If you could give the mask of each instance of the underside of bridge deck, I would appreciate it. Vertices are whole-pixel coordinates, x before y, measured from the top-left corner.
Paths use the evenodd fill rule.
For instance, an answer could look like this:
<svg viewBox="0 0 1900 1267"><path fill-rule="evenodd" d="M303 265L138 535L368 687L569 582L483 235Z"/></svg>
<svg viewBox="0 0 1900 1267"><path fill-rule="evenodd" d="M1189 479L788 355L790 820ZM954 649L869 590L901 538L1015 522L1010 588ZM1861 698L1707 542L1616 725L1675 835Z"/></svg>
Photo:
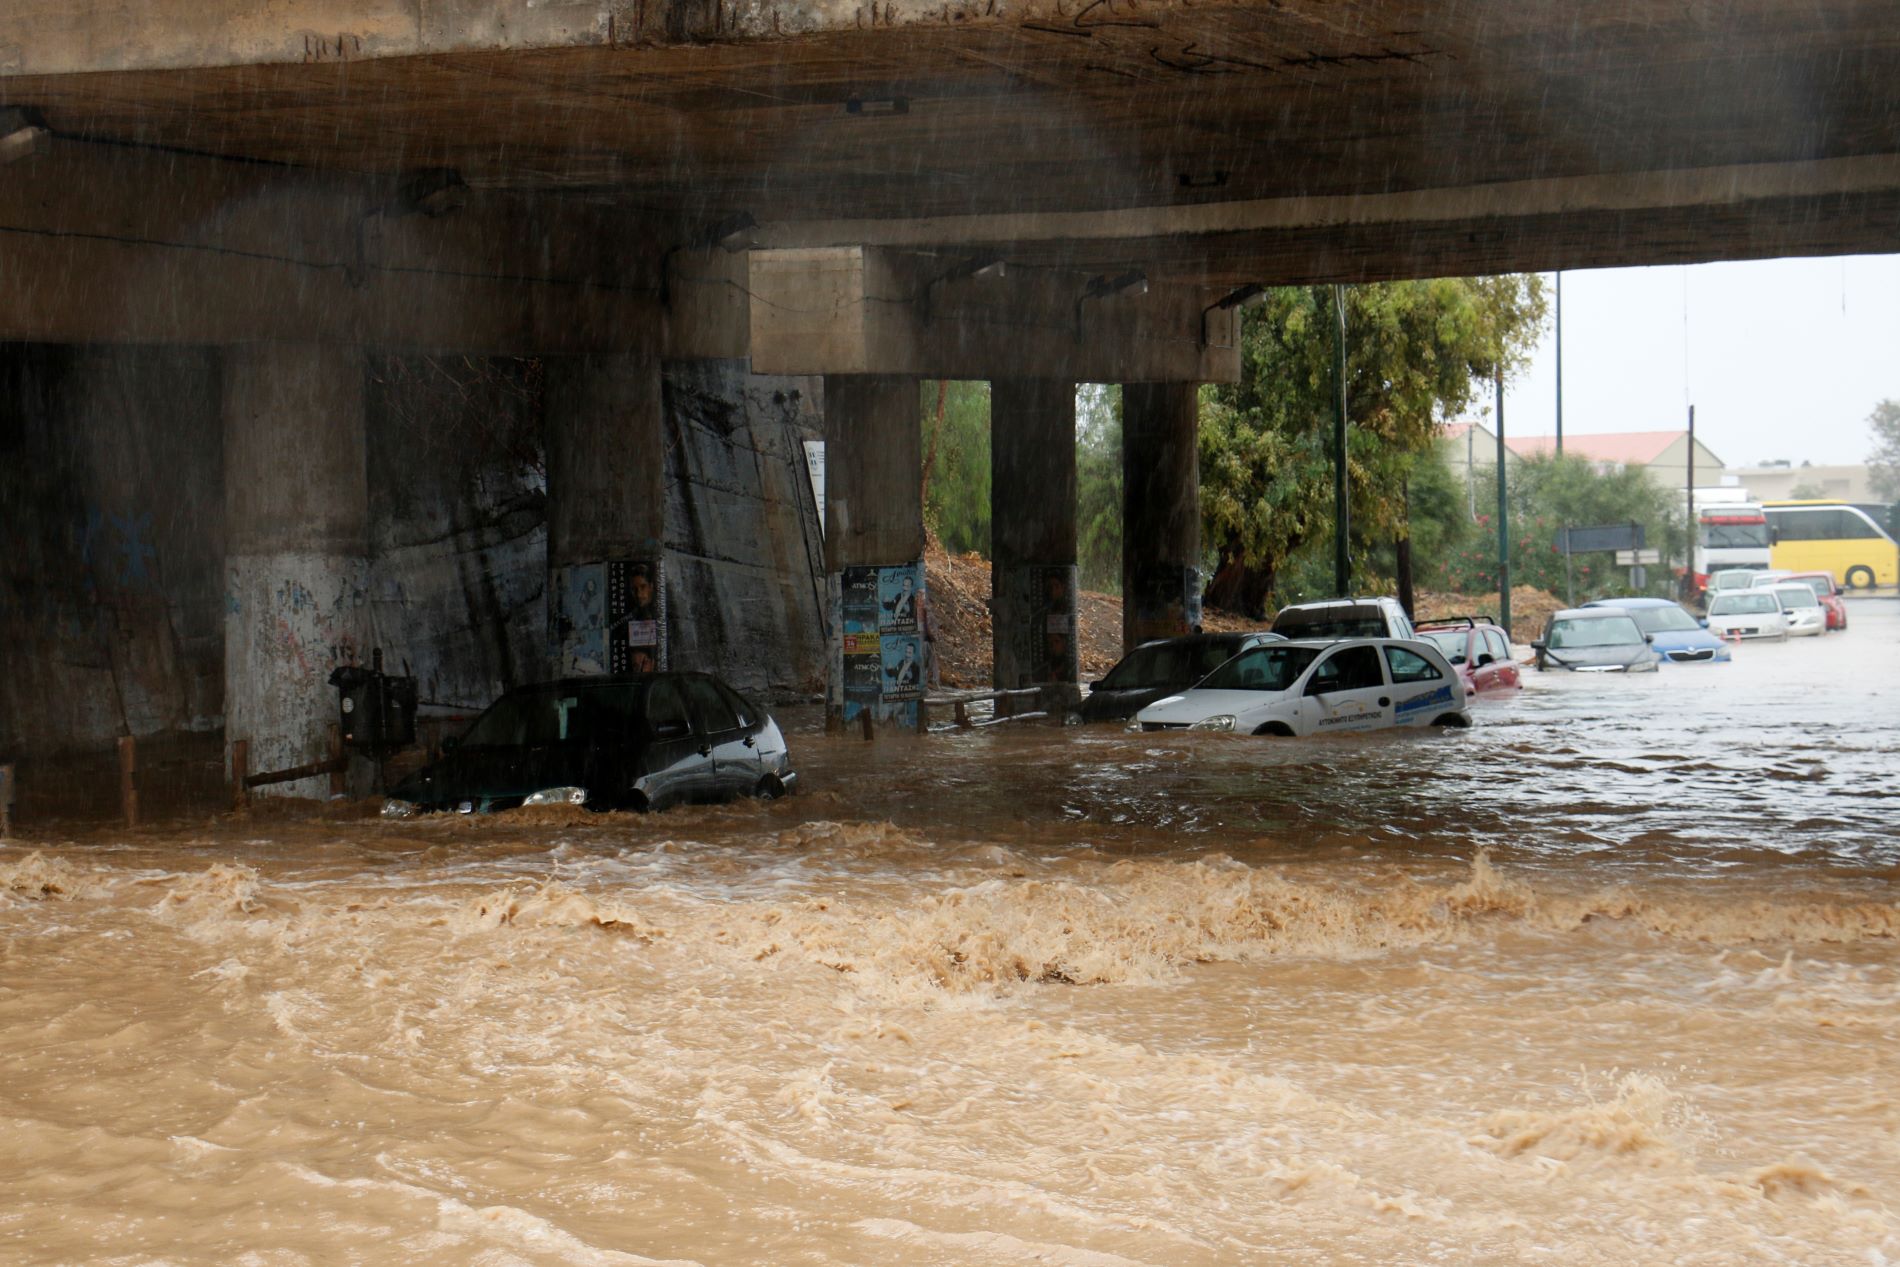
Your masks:
<svg viewBox="0 0 1900 1267"><path fill-rule="evenodd" d="M524 3L520 0L297 0L265 29L225 16L217 3L150 5L129 27L97 6L49 6L0 42L0 102L36 108L56 134L365 176L452 167L474 188L555 194L674 222L679 234L741 212L757 217L766 245L993 246L1024 262L1106 270L1132 267L1195 284L1416 275L1892 249L1900 205L1900 6L1889 0L1590 5L1301 0L1187 5L1176 0L1064 0L1026 5Z"/></svg>

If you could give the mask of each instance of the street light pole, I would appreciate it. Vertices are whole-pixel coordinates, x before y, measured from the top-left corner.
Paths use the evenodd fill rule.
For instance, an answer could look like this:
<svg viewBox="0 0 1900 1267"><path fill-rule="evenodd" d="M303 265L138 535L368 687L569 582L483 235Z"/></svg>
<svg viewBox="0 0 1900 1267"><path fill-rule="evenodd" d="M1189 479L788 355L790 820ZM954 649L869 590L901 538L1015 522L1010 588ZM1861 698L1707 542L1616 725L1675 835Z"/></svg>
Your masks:
<svg viewBox="0 0 1900 1267"><path fill-rule="evenodd" d="M1340 284L1332 286L1336 321L1335 337L1336 413L1334 432L1335 586L1336 596L1344 598L1350 595L1349 517L1347 431L1346 330L1344 289Z"/></svg>
<svg viewBox="0 0 1900 1267"><path fill-rule="evenodd" d="M1556 394L1555 409L1555 452L1560 459L1563 454L1563 375L1562 326L1562 270L1556 272L1555 291Z"/></svg>
<svg viewBox="0 0 1900 1267"><path fill-rule="evenodd" d="M1501 359L1494 371L1497 430L1496 456L1500 621L1508 636L1511 624L1510 538L1508 525L1504 387Z"/></svg>

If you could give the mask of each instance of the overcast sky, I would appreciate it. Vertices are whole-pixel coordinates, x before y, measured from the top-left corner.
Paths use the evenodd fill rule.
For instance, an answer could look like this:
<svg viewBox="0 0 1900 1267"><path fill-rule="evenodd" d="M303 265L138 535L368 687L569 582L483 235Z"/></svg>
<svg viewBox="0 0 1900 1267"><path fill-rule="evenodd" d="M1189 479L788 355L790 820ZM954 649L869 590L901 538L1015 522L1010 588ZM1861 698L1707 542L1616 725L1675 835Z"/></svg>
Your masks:
<svg viewBox="0 0 1900 1267"><path fill-rule="evenodd" d="M1566 435L1596 432L1680 429L1689 403L1696 404L1697 436L1728 464L1741 467L1780 458L1822 464L1863 462L1872 445L1865 419L1880 398L1900 398L1900 256L1862 256L1570 272L1563 278L1564 426ZM1507 435L1548 435L1554 430L1556 380L1554 331L1548 326L1533 365L1506 392Z"/></svg>

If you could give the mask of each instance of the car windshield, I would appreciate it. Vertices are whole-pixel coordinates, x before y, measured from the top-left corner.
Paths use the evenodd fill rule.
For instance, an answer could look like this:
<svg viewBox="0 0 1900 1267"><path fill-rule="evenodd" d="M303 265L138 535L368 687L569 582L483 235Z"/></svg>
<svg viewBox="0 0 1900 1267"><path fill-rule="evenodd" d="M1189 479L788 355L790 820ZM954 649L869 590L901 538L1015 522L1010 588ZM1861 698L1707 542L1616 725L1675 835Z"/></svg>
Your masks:
<svg viewBox="0 0 1900 1267"><path fill-rule="evenodd" d="M1646 607L1626 609L1642 631L1651 634L1676 631L1693 631L1699 628L1696 620L1680 607L1674 605L1662 607Z"/></svg>
<svg viewBox="0 0 1900 1267"><path fill-rule="evenodd" d="M462 738L463 747L582 746L611 739L621 739L637 728L643 715L641 686L631 684L591 685L549 684L518 689L503 696L477 719Z"/></svg>
<svg viewBox="0 0 1900 1267"><path fill-rule="evenodd" d="M1463 630L1453 631L1420 631L1418 636L1436 646L1453 665L1465 662L1468 632Z"/></svg>
<svg viewBox="0 0 1900 1267"><path fill-rule="evenodd" d="M1756 588L1770 588L1785 583L1786 579L1784 574L1778 573L1756 573L1751 584Z"/></svg>
<svg viewBox="0 0 1900 1267"><path fill-rule="evenodd" d="M1252 648L1231 659L1200 683L1198 689L1279 692L1289 690L1320 652L1320 648L1271 645Z"/></svg>
<svg viewBox="0 0 1900 1267"><path fill-rule="evenodd" d="M1802 577L1794 578L1798 583L1806 585L1813 590L1818 597L1831 595L1834 591L1830 578L1817 576L1809 577Z"/></svg>
<svg viewBox="0 0 1900 1267"><path fill-rule="evenodd" d="M1116 665L1101 682L1101 688L1121 690L1187 686L1199 680L1228 660L1237 648L1235 642L1224 640L1203 640L1164 643L1136 649Z"/></svg>
<svg viewBox="0 0 1900 1267"><path fill-rule="evenodd" d="M1773 593L1779 597L1782 607L1786 609L1815 608L1820 605L1814 591L1804 584L1795 583L1775 587Z"/></svg>
<svg viewBox="0 0 1900 1267"><path fill-rule="evenodd" d="M1709 607L1709 615L1716 616L1775 613L1779 611L1779 605L1773 596L1765 592L1749 592L1721 595L1712 600Z"/></svg>
<svg viewBox="0 0 1900 1267"><path fill-rule="evenodd" d="M1709 588L1713 591L1747 589L1752 585L1755 577L1758 573L1750 569L1720 571L1713 574L1710 580Z"/></svg>
<svg viewBox="0 0 1900 1267"><path fill-rule="evenodd" d="M1769 529L1765 519L1752 523L1703 523L1701 527L1701 545L1706 548L1768 548L1771 544Z"/></svg>
<svg viewBox="0 0 1900 1267"><path fill-rule="evenodd" d="M1547 640L1548 646L1553 649L1574 649L1638 644L1644 640L1633 620L1626 614L1600 617L1561 619L1554 622Z"/></svg>
<svg viewBox="0 0 1900 1267"><path fill-rule="evenodd" d="M1386 636L1388 632L1384 615L1376 609L1358 608L1345 609L1293 610L1281 612L1274 621L1273 630L1290 638L1325 639Z"/></svg>

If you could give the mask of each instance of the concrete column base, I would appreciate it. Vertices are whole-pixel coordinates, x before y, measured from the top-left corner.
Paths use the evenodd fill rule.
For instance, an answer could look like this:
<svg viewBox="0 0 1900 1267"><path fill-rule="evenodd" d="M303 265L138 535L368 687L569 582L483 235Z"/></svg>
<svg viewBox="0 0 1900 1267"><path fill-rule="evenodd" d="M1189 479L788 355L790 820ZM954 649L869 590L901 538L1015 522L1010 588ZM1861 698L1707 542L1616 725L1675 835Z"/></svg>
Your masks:
<svg viewBox="0 0 1900 1267"><path fill-rule="evenodd" d="M992 617L994 644L995 685L1000 689L1042 686L1040 708L1061 715L1080 702L1076 604L1077 568L1073 562L999 564L992 572Z"/></svg>
<svg viewBox="0 0 1900 1267"><path fill-rule="evenodd" d="M927 618L921 490L921 424L916 380L895 377L829 376L824 381L827 440L826 501L827 604L830 634L827 710L828 730L858 725L867 713L875 726L915 731L921 722L920 703L928 687L923 623Z"/></svg>
<svg viewBox="0 0 1900 1267"><path fill-rule="evenodd" d="M1201 624L1197 425L1198 390L1195 384L1124 384L1124 525L1123 548L1124 651L1153 639L1185 635Z"/></svg>
<svg viewBox="0 0 1900 1267"><path fill-rule="evenodd" d="M992 383L992 582L993 682L1000 689L1042 686L1039 707L1061 718L1080 701L1076 611L1077 557L1074 383L1057 379L999 379Z"/></svg>
<svg viewBox="0 0 1900 1267"><path fill-rule="evenodd" d="M330 727L338 718L338 695L327 679L337 666L369 662L373 638L368 563L366 558L292 552L227 556L225 666L227 741L248 740L251 773L290 769L329 757ZM256 788L252 795L322 797L329 795L328 775Z"/></svg>

